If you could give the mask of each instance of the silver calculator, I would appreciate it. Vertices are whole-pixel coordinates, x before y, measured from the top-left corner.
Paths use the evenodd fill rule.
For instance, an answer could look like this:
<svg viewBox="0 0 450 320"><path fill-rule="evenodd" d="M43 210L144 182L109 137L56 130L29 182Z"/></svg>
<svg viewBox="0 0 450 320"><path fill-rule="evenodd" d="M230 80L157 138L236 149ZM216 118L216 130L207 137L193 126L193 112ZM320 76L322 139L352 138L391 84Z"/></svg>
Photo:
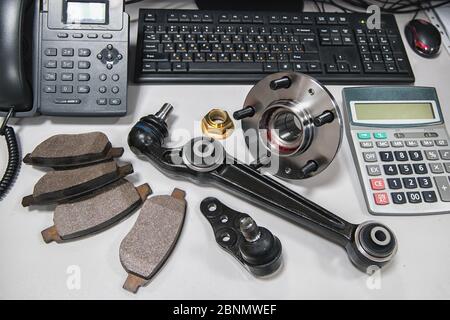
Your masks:
<svg viewBox="0 0 450 320"><path fill-rule="evenodd" d="M416 215L450 213L450 155L449 138L445 125L437 95L436 89L428 87L414 87L372 87L344 88L343 93L343 100L345 104L346 132L369 212L376 215Z"/></svg>

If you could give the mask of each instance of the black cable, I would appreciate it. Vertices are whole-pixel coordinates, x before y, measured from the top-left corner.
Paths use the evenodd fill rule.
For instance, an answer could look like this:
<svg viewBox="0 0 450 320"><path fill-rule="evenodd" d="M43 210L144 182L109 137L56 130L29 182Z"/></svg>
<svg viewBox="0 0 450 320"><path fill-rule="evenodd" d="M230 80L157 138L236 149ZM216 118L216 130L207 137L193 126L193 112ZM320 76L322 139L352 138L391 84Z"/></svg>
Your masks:
<svg viewBox="0 0 450 320"><path fill-rule="evenodd" d="M7 123L12 114L13 109L11 109L4 121L4 122L0 130L0 135L5 136L9 156L8 161L7 167L4 175L0 182L0 200L2 200L11 186L14 182L20 167L20 156L19 149L15 133L12 127L7 126Z"/></svg>
<svg viewBox="0 0 450 320"><path fill-rule="evenodd" d="M125 0L125 5L127 5L137 3L142 1L144 0Z"/></svg>

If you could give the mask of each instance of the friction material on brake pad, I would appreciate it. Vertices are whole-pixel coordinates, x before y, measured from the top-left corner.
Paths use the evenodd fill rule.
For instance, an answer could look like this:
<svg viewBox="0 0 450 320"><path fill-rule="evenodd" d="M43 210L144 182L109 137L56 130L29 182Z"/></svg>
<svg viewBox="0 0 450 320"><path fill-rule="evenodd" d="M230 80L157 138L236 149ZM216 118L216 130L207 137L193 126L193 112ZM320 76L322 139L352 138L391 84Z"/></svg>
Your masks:
<svg viewBox="0 0 450 320"><path fill-rule="evenodd" d="M43 240L47 243L54 241L59 242L75 239L99 232L111 226L131 213L139 207L151 193L151 189L147 183L135 188L133 184L124 179L122 179L99 190L92 195L79 200L63 204L57 206L54 213L54 226L53 226L42 231Z"/></svg>
<svg viewBox="0 0 450 320"><path fill-rule="evenodd" d="M22 205L26 207L31 205L46 204L65 201L75 198L96 190L121 178L133 172L133 168L131 164L127 164L119 168L115 161L109 161L96 164L90 166L67 170L53 171L47 173L35 185L33 194L23 198Z"/></svg>
<svg viewBox="0 0 450 320"><path fill-rule="evenodd" d="M184 223L186 207L185 192L175 188L171 196L156 196L149 199L144 203L138 218L134 226L121 243L119 253L121 262L128 275L127 279L124 284L123 288L131 292L136 293L138 289L148 283L165 262L174 248Z"/></svg>
<svg viewBox="0 0 450 320"><path fill-rule="evenodd" d="M110 142L105 134L100 132L90 132L92 133L74 134L63 134L52 136L38 145L31 154L27 154L23 160L27 164L45 167L69 167L85 165L99 162L122 156L124 148L113 148Z"/></svg>

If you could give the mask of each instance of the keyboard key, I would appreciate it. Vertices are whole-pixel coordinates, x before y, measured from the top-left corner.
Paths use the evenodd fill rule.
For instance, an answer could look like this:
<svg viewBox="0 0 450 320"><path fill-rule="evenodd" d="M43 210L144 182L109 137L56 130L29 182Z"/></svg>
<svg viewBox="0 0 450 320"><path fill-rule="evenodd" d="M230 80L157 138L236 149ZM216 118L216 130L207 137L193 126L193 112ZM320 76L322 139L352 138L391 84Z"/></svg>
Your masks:
<svg viewBox="0 0 450 320"><path fill-rule="evenodd" d="M394 161L394 157L392 152L388 151L384 152L379 152L380 157L381 161L386 162L390 162Z"/></svg>
<svg viewBox="0 0 450 320"><path fill-rule="evenodd" d="M428 172L428 170L426 164L422 163L420 164L413 164L414 172L417 174L427 174Z"/></svg>
<svg viewBox="0 0 450 320"><path fill-rule="evenodd" d="M417 179L418 183L421 188L432 188L432 183L431 178L427 177L418 177Z"/></svg>
<svg viewBox="0 0 450 320"><path fill-rule="evenodd" d="M415 178L404 178L402 179L404 187L408 189L416 189L417 187L417 182Z"/></svg>
<svg viewBox="0 0 450 320"><path fill-rule="evenodd" d="M439 174L444 173L444 167L442 163L431 163L429 164L431 172L435 174Z"/></svg>
<svg viewBox="0 0 450 320"><path fill-rule="evenodd" d="M372 190L384 190L385 188L385 184L383 179L379 178L375 179L370 179L370 182Z"/></svg>
<svg viewBox="0 0 450 320"><path fill-rule="evenodd" d="M439 153L442 160L450 160L450 150L439 150Z"/></svg>
<svg viewBox="0 0 450 320"><path fill-rule="evenodd" d="M412 161L421 161L423 160L423 156L421 151L409 151L409 156Z"/></svg>
<svg viewBox="0 0 450 320"><path fill-rule="evenodd" d="M367 166L366 167L367 171L369 176L379 176L381 175L381 171L380 166L376 165L369 165Z"/></svg>
<svg viewBox="0 0 450 320"><path fill-rule="evenodd" d="M392 200L394 204L405 204L407 202L406 198L405 193L401 192L397 192L395 193L391 193Z"/></svg>
<svg viewBox="0 0 450 320"><path fill-rule="evenodd" d="M435 192L433 191L423 191L422 194L424 201L428 203L432 203L437 202L437 196Z"/></svg>
<svg viewBox="0 0 450 320"><path fill-rule="evenodd" d="M402 164L398 165L400 173L403 175L411 175L413 172L412 166L409 164Z"/></svg>
<svg viewBox="0 0 450 320"><path fill-rule="evenodd" d="M387 180L389 188L392 189L396 190L397 189L401 189L402 187L401 179L399 178L388 178Z"/></svg>
<svg viewBox="0 0 450 320"><path fill-rule="evenodd" d="M385 205L389 204L389 200L388 195L387 193L375 193L373 194L374 198L375 204L380 205Z"/></svg>
<svg viewBox="0 0 450 320"><path fill-rule="evenodd" d="M398 170L396 166L394 165L383 165L384 171L386 175L396 175L398 174Z"/></svg>
<svg viewBox="0 0 450 320"><path fill-rule="evenodd" d="M450 185L448 177L444 176L437 176L439 177L434 177L435 183L437 188L440 195L441 200L444 202L450 202Z"/></svg>
<svg viewBox="0 0 450 320"><path fill-rule="evenodd" d="M189 63L189 72L206 73L215 73L219 72L228 73L259 73L263 72L263 64L261 63L201 63Z"/></svg>
<svg viewBox="0 0 450 320"><path fill-rule="evenodd" d="M375 162L377 161L377 157L375 152L363 152L363 157L366 163L367 162Z"/></svg>
<svg viewBox="0 0 450 320"><path fill-rule="evenodd" d="M421 203L422 201L421 194L418 192L407 192L407 197L409 202L414 204L415 203Z"/></svg>

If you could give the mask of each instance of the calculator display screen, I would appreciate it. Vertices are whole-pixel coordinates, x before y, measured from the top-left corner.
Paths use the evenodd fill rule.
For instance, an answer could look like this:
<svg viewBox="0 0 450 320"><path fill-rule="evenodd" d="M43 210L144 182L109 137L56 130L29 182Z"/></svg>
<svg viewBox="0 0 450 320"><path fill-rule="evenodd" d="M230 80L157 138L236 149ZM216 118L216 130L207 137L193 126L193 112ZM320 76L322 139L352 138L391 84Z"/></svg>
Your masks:
<svg viewBox="0 0 450 320"><path fill-rule="evenodd" d="M107 2L101 1L86 2L78 1L68 0L66 8L66 24L107 24Z"/></svg>
<svg viewBox="0 0 450 320"><path fill-rule="evenodd" d="M355 103L354 108L355 106L356 119L364 121L379 120L434 120L436 117L432 104L427 102L423 103L415 103Z"/></svg>

